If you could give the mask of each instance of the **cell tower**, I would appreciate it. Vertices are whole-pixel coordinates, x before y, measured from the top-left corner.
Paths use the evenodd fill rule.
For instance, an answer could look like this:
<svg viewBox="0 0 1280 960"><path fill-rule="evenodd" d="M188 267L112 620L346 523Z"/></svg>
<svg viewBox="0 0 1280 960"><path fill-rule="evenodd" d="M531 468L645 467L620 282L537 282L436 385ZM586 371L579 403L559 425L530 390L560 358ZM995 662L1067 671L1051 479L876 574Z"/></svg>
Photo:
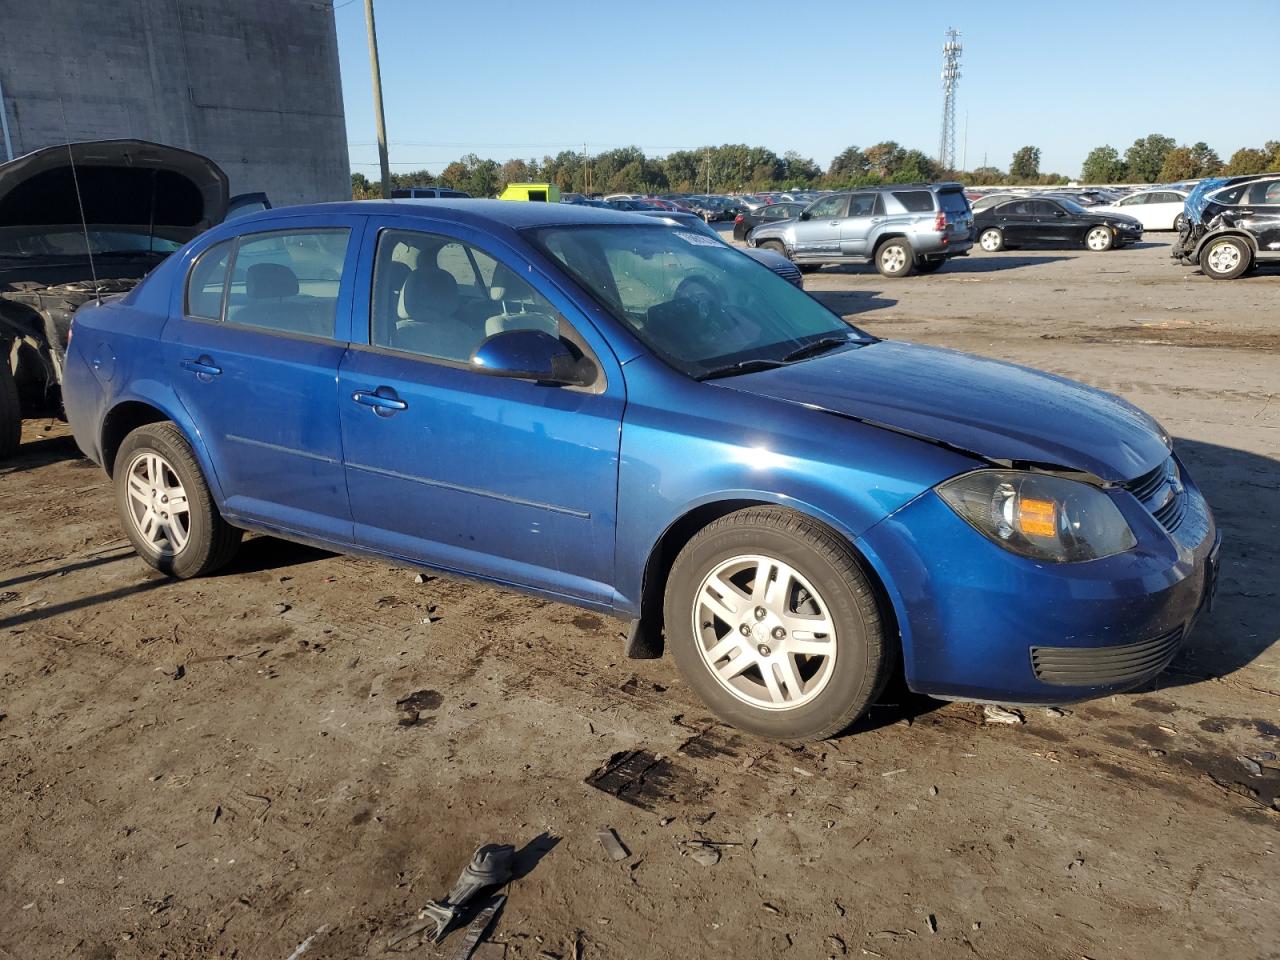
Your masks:
<svg viewBox="0 0 1280 960"><path fill-rule="evenodd" d="M956 88L961 75L960 64L962 46L959 40L960 32L954 29L949 29L946 34L947 40L943 47L944 55L941 77L944 89L944 103L939 152L939 166L946 171L955 170L955 112Z"/></svg>

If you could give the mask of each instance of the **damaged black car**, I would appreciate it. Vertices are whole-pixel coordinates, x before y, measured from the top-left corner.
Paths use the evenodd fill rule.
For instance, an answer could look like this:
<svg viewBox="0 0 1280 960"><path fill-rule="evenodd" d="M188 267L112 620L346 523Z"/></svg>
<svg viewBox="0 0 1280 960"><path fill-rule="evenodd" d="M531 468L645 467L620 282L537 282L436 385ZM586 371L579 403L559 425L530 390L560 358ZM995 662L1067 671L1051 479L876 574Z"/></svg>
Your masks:
<svg viewBox="0 0 1280 960"><path fill-rule="evenodd" d="M62 366L74 311L86 302L125 294L150 270L193 237L232 214L270 205L260 193L229 200L227 175L209 158L177 148L136 140L112 140L65 144L40 150L0 165L0 460L12 455L18 447L23 416L61 415Z"/></svg>
<svg viewBox="0 0 1280 960"><path fill-rule="evenodd" d="M1184 264L1199 265L1204 275L1213 279L1235 279L1269 262L1280 262L1280 172L1229 178L1210 178L1197 185L1185 202L1185 220L1172 251L1173 258Z"/></svg>

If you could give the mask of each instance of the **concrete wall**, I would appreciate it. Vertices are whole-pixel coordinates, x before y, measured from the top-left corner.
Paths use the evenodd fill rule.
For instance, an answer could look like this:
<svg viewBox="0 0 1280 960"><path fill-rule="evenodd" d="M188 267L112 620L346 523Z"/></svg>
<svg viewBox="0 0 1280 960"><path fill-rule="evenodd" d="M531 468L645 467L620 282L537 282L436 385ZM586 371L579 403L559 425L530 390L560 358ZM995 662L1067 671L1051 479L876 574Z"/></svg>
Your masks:
<svg viewBox="0 0 1280 960"><path fill-rule="evenodd" d="M278 205L350 198L350 179L334 16L328 0L0 0L0 84L15 157L63 141L131 137L174 145L210 156L227 171L232 194L262 190Z"/></svg>

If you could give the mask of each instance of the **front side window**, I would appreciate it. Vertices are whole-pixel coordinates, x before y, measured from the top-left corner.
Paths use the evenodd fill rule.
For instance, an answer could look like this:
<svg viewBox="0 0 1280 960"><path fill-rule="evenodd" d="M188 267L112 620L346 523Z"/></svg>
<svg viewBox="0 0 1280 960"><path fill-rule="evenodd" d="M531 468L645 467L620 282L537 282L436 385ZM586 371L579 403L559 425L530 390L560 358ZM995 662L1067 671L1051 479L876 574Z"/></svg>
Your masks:
<svg viewBox="0 0 1280 960"><path fill-rule="evenodd" d="M836 218L844 216L848 197L844 196L834 196L818 201L809 208L810 219L821 219Z"/></svg>
<svg viewBox="0 0 1280 960"><path fill-rule="evenodd" d="M200 255L189 274L186 293L186 315L211 320L221 320L223 300L230 259L234 246L234 240L227 240L213 246Z"/></svg>
<svg viewBox="0 0 1280 960"><path fill-rule="evenodd" d="M489 336L513 330L540 330L556 337L568 334L556 309L514 270L478 248L447 237L415 231L385 230L379 236L375 265L370 316L370 342L375 346L446 361L469 363L473 353Z"/></svg>
<svg viewBox="0 0 1280 960"><path fill-rule="evenodd" d="M788 282L724 244L685 230L655 226L611 225L580 226L533 229L526 235L554 259L592 296L668 364L694 378L731 373L750 361L781 362L797 349L828 340L837 345L848 340L871 340Z"/></svg>
<svg viewBox="0 0 1280 960"><path fill-rule="evenodd" d="M249 234L241 237L235 252L226 302L225 318L227 322L279 332L331 338L335 335L336 310L350 232L347 227Z"/></svg>
<svg viewBox="0 0 1280 960"><path fill-rule="evenodd" d="M870 193L865 194L855 194L850 197L848 216L852 218L863 218L875 215L877 195Z"/></svg>

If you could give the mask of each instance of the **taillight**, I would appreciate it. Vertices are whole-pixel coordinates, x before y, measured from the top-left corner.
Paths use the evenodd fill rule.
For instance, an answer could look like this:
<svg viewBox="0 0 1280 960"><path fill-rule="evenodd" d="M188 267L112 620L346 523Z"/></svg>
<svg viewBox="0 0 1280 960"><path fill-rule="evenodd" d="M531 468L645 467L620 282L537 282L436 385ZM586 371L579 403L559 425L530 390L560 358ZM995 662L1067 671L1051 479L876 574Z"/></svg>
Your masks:
<svg viewBox="0 0 1280 960"><path fill-rule="evenodd" d="M739 223L743 221L745 215L741 214L737 214L735 218L735 223Z"/></svg>
<svg viewBox="0 0 1280 960"><path fill-rule="evenodd" d="M945 211L938 211L936 215L934 229L938 232L945 232L947 221L947 217Z"/></svg>

